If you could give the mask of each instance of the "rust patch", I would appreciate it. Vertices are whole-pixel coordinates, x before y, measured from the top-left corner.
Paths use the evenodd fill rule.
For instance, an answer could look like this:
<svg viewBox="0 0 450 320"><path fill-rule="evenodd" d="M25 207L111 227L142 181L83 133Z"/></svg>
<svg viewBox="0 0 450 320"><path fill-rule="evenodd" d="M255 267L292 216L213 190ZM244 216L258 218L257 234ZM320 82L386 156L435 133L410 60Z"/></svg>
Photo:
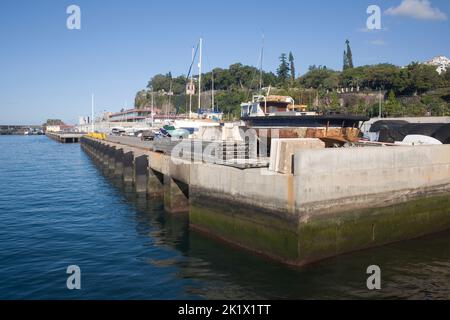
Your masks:
<svg viewBox="0 0 450 320"><path fill-rule="evenodd" d="M294 180L294 176L292 175L288 175L287 182L288 183L287 190L287 210L290 214L294 214L295 212L295 199Z"/></svg>

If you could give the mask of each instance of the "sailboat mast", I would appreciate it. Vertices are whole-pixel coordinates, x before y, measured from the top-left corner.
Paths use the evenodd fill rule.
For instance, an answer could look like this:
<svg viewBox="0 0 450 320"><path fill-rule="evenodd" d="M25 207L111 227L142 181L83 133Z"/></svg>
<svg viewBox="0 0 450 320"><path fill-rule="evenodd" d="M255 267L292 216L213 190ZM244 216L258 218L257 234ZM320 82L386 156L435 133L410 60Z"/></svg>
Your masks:
<svg viewBox="0 0 450 320"><path fill-rule="evenodd" d="M192 100L193 92L191 91L193 87L193 72L191 72L190 79L190 91L189 112L189 119L191 119L192 109ZM194 56L195 54L194 47L192 47L192 53L191 66L194 62Z"/></svg>
<svg viewBox="0 0 450 320"><path fill-rule="evenodd" d="M171 77L169 90L168 97L169 97L168 100L167 112L169 115L172 110L171 104L171 98L173 94L172 91L173 81Z"/></svg>
<svg viewBox="0 0 450 320"><path fill-rule="evenodd" d="M151 126L153 129L154 123L154 97L153 84L151 87L152 91L151 92Z"/></svg>
<svg viewBox="0 0 450 320"><path fill-rule="evenodd" d="M215 109L214 107L215 103L214 88L214 70L210 71L212 72L212 99L211 103L212 101L212 105L211 107L213 113Z"/></svg>
<svg viewBox="0 0 450 320"><path fill-rule="evenodd" d="M260 71L259 88L260 92L262 91L263 79L263 66L264 50L265 40L265 36L263 33L262 40L262 44L260 58Z"/></svg>
<svg viewBox="0 0 450 320"><path fill-rule="evenodd" d="M201 105L201 90L202 72L202 50L203 40L204 39L200 38L199 47L199 66L198 64L199 70L199 88L198 93L199 91L198 98L198 112L200 115Z"/></svg>

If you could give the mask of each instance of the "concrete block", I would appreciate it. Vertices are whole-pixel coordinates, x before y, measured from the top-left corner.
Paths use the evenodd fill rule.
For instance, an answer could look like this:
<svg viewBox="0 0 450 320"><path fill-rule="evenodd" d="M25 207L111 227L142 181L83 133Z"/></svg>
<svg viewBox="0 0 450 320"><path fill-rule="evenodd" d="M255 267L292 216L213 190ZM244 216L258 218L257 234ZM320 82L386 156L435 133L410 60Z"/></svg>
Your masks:
<svg viewBox="0 0 450 320"><path fill-rule="evenodd" d="M115 153L115 165L114 176L118 177L122 177L123 175L123 167L124 169L123 163L124 157L124 153L122 149L117 149Z"/></svg>
<svg viewBox="0 0 450 320"><path fill-rule="evenodd" d="M293 170L292 165L293 161L293 157L295 153L301 150L314 149L325 149L325 143L319 139L311 138L301 138L299 139L272 139L271 144L271 149L269 170L272 171L285 174L293 174Z"/></svg>
<svg viewBox="0 0 450 320"><path fill-rule="evenodd" d="M153 169L149 168L148 171L147 190L147 194L150 199L162 199L164 196L164 175L159 172L153 170Z"/></svg>
<svg viewBox="0 0 450 320"><path fill-rule="evenodd" d="M148 156L144 155L142 155L135 158L134 161L135 190L138 193L145 193L147 192L147 188L148 166Z"/></svg>
<svg viewBox="0 0 450 320"><path fill-rule="evenodd" d="M134 155L132 151L124 153L123 160L123 176L124 182L129 183L134 181Z"/></svg>
<svg viewBox="0 0 450 320"><path fill-rule="evenodd" d="M109 146L108 149L108 168L111 174L112 173L113 173L115 169L115 157L116 147L114 146Z"/></svg>
<svg viewBox="0 0 450 320"><path fill-rule="evenodd" d="M179 181L173 179L169 176L165 175L164 178L164 210L172 214L189 213L189 186Z"/></svg>
<svg viewBox="0 0 450 320"><path fill-rule="evenodd" d="M349 205L365 207L375 206L379 203L385 204L389 202L404 201L407 195L422 190L450 184L450 145L440 146L386 147L347 148L316 150L301 150L295 154L295 178L297 207L301 210L307 203L321 208L349 208ZM340 205L336 207L336 201L339 201ZM373 198L373 204L369 200Z"/></svg>

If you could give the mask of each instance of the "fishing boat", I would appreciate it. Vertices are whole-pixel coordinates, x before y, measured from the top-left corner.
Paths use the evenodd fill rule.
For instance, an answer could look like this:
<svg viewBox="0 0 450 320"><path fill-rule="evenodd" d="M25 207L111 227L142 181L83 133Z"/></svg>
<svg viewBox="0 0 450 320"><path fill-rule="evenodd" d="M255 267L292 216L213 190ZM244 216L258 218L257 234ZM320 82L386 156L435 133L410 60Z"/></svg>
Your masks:
<svg viewBox="0 0 450 320"><path fill-rule="evenodd" d="M252 101L241 104L241 119L246 126L257 130L260 136L265 136L270 139L275 134L280 138L318 138L324 141L328 146L341 145L359 140L360 130L360 125L364 122L369 120L369 118L362 116L334 113L323 114L307 111L307 106L301 105L297 105L292 97L271 95L266 96L260 95L254 95Z"/></svg>

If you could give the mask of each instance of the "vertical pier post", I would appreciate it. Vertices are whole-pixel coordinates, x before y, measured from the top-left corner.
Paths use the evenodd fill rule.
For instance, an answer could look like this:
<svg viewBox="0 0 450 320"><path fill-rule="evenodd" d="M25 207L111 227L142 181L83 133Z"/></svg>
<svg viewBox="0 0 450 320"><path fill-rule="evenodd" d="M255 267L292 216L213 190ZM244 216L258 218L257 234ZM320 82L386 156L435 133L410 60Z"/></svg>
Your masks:
<svg viewBox="0 0 450 320"><path fill-rule="evenodd" d="M152 170L154 169L149 168L148 170L148 174L147 193L149 198L152 199L163 199L164 197L164 176L162 173Z"/></svg>
<svg viewBox="0 0 450 320"><path fill-rule="evenodd" d="M109 160L108 149L108 145L104 144L102 144L101 148L102 154L101 161L103 165L104 168L107 168L108 166Z"/></svg>
<svg viewBox="0 0 450 320"><path fill-rule="evenodd" d="M115 157L116 147L114 146L109 146L108 149L108 169L110 173L114 173L115 167Z"/></svg>
<svg viewBox="0 0 450 320"><path fill-rule="evenodd" d="M143 155L135 157L135 167L135 191L138 193L146 193L147 191L147 183L148 161L148 156L146 155Z"/></svg>
<svg viewBox="0 0 450 320"><path fill-rule="evenodd" d="M117 149L115 152L115 163L114 176L117 177L122 177L123 175L123 167L124 169L123 163L124 153L123 149Z"/></svg>
<svg viewBox="0 0 450 320"><path fill-rule="evenodd" d="M123 158L123 179L125 183L132 183L134 180L134 156L133 152L129 151L131 152L125 152Z"/></svg>
<svg viewBox="0 0 450 320"><path fill-rule="evenodd" d="M168 212L173 214L184 213L189 213L189 187L185 184L170 177L171 176L164 175L164 209Z"/></svg>

